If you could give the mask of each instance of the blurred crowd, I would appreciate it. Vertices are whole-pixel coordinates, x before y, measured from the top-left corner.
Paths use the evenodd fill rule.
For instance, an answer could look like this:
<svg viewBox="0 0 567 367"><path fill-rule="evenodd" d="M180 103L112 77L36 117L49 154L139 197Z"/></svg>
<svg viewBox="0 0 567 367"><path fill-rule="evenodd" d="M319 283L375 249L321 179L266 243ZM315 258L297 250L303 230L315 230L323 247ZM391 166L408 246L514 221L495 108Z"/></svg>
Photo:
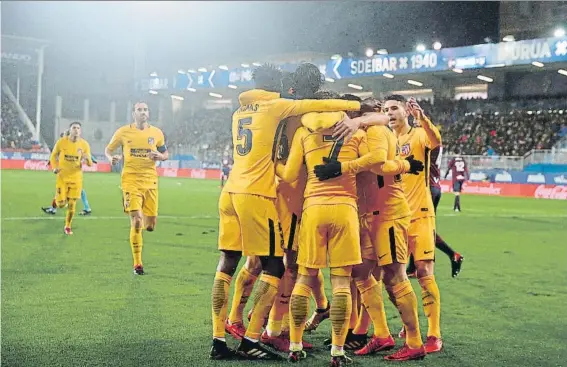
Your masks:
<svg viewBox="0 0 567 367"><path fill-rule="evenodd" d="M1 149L32 149L32 135L27 127L22 124L19 118L15 107L7 97L2 93L0 122L1 134Z"/></svg>
<svg viewBox="0 0 567 367"><path fill-rule="evenodd" d="M425 111L440 128L446 152L467 155L496 155L521 156L533 149L550 149L559 138L567 135L567 98L550 98L548 99L523 99L502 101L477 99L462 100L436 99L434 104L424 100L419 102ZM202 168L218 168L223 161L230 160L232 155L231 124L232 109L227 108L212 109L183 110L176 116L175 121L163 124L168 146L173 154L190 154L203 163ZM32 149L32 134L19 120L16 109L3 94L1 119L2 139L2 149Z"/></svg>

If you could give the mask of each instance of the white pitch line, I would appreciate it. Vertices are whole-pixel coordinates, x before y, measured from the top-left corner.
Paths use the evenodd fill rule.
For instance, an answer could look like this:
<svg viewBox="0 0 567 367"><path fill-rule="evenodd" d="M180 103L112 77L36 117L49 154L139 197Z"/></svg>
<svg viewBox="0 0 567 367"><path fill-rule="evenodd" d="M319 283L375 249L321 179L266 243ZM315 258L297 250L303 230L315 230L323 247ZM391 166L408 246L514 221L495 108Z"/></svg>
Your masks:
<svg viewBox="0 0 567 367"><path fill-rule="evenodd" d="M477 213L443 213L441 214L437 214L438 217L476 217L480 218L484 217L489 218L567 218L567 215L555 214L557 215L543 214L509 213L505 214ZM26 221L49 220L63 220L64 216L49 216L20 217L6 217L0 218L4 221ZM169 216L166 215L162 216L158 216L158 219L219 219L219 216ZM123 216L76 216L75 218L90 220L116 220L129 218L125 215Z"/></svg>

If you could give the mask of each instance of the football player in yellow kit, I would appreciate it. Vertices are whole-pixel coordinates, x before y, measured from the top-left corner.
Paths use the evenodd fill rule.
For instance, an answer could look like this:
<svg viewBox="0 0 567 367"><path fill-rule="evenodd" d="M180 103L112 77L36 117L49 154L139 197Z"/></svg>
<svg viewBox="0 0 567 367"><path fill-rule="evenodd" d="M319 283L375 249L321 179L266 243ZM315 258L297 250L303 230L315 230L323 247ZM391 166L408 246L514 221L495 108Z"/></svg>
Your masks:
<svg viewBox="0 0 567 367"><path fill-rule="evenodd" d="M149 108L145 102L137 102L133 108L134 123L123 126L116 131L105 150L106 157L113 165L118 163L123 157L119 155L111 155L121 145L124 158L124 165L121 178L121 186L123 193L123 201L124 211L129 214L131 226L130 231L130 243L133 257L134 273L138 275L144 275L144 270L142 262L142 251L143 243L142 232L144 225L147 231L153 231L156 225L158 210L158 180L156 168L156 161L164 161L169 157L163 133L159 128L149 124Z"/></svg>
<svg viewBox="0 0 567 367"><path fill-rule="evenodd" d="M425 170L418 175L404 175L403 180L403 186L411 211L411 221L408 232L410 253L414 256L418 279L421 287L424 312L428 320L428 331L425 346L427 353L439 352L442 347L442 342L440 328L440 292L434 276L434 257L436 232L435 225L435 212L429 187L430 182L429 171L431 150L442 144L439 131L425 114L417 102L412 98L408 101L401 95L391 95L386 98L384 105L384 111L389 117L389 125L397 136L402 157L414 156L415 158L424 162ZM410 113L420 127L412 127L407 119Z"/></svg>
<svg viewBox="0 0 567 367"><path fill-rule="evenodd" d="M66 215L64 231L65 235L72 235L71 223L75 212L76 204L76 200L80 198L81 194L83 181L82 162L86 162L88 166L92 166L91 154L90 147L87 141L81 138L81 122L71 122L69 129L69 134L60 138L55 145L50 158L50 165L57 176L56 185L56 202L58 207L61 208L68 204Z"/></svg>
<svg viewBox="0 0 567 367"><path fill-rule="evenodd" d="M279 355L262 346L259 342L262 325L272 306L284 271L282 238L275 204L276 194L275 163L278 145L284 126L281 122L288 117L314 111L360 110L360 103L340 100L289 100L280 97L282 77L281 71L265 64L254 71L254 80L257 88L243 93L239 96L240 106L233 116L234 167L219 199L220 226L219 231L219 248L221 254L212 289L213 340L210 356L213 360L234 357L234 352L229 349L225 340L225 324L228 302L228 289L241 256L259 256L263 272L260 278L250 322L245 335L237 349L239 355L252 359L280 359Z"/></svg>

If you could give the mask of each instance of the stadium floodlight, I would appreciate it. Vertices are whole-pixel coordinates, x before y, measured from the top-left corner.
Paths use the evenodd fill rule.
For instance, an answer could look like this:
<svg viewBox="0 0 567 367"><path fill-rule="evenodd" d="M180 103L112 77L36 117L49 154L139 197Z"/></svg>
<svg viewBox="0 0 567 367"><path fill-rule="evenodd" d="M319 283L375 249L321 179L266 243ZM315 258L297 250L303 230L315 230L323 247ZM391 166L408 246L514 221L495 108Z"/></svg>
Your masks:
<svg viewBox="0 0 567 367"><path fill-rule="evenodd" d="M252 65L258 67L260 67L262 64L258 62L253 62Z"/></svg>
<svg viewBox="0 0 567 367"><path fill-rule="evenodd" d="M374 54L374 52L372 48L367 48L365 52L366 56L368 57L372 57Z"/></svg>
<svg viewBox="0 0 567 367"><path fill-rule="evenodd" d="M493 82L493 79L489 77L483 75L479 75L478 74L477 79L488 82Z"/></svg>
<svg viewBox="0 0 567 367"><path fill-rule="evenodd" d="M193 69L188 69L188 72L191 73L195 73L197 72Z"/></svg>
<svg viewBox="0 0 567 367"><path fill-rule="evenodd" d="M337 54L334 55L333 56L332 54L331 59L336 60L341 58L341 55Z"/></svg>
<svg viewBox="0 0 567 367"><path fill-rule="evenodd" d="M412 85L420 87L424 84L418 81L413 80L409 79L411 80L407 80L407 83Z"/></svg>
<svg viewBox="0 0 567 367"><path fill-rule="evenodd" d="M229 83L228 88L233 89L237 89L237 86L232 84L230 84Z"/></svg>
<svg viewBox="0 0 567 367"><path fill-rule="evenodd" d="M196 92L196 89L194 88L188 87L187 90L191 92Z"/></svg>
<svg viewBox="0 0 567 367"><path fill-rule="evenodd" d="M336 82L335 81L334 79L329 77L325 77L325 81L332 83Z"/></svg>
<svg viewBox="0 0 567 367"><path fill-rule="evenodd" d="M504 36L502 40L505 42L511 42L515 41L515 37L512 35L508 35Z"/></svg>
<svg viewBox="0 0 567 367"><path fill-rule="evenodd" d="M158 77L158 76L157 72L152 72L151 74L150 72L150 77Z"/></svg>
<svg viewBox="0 0 567 367"><path fill-rule="evenodd" d="M171 95L171 98L176 100L183 101L184 99L184 97L176 95Z"/></svg>
<svg viewBox="0 0 567 367"><path fill-rule="evenodd" d="M246 63L243 63L240 65L244 68L249 68L250 66L250 65Z"/></svg>
<svg viewBox="0 0 567 367"><path fill-rule="evenodd" d="M349 82L348 87L359 90L362 90L363 88L362 86L354 84L350 84Z"/></svg>
<svg viewBox="0 0 567 367"><path fill-rule="evenodd" d="M567 76L567 70L561 69L560 70L559 68L558 73L562 75Z"/></svg>
<svg viewBox="0 0 567 367"><path fill-rule="evenodd" d="M432 45L434 50L439 50L443 47L442 46L441 42L437 41L432 44L434 45Z"/></svg>
<svg viewBox="0 0 567 367"><path fill-rule="evenodd" d="M387 55L388 53L389 52L385 49L380 49L376 51L376 54L383 55Z"/></svg>
<svg viewBox="0 0 567 367"><path fill-rule="evenodd" d="M566 34L566 32L564 28L556 28L554 32L554 37L564 37Z"/></svg>
<svg viewBox="0 0 567 367"><path fill-rule="evenodd" d="M178 71L179 74L185 74L185 71L180 69Z"/></svg>
<svg viewBox="0 0 567 367"><path fill-rule="evenodd" d="M416 51L420 52L424 52L426 49L425 45L423 44L418 44L416 47Z"/></svg>
<svg viewBox="0 0 567 367"><path fill-rule="evenodd" d="M393 77L395 76L389 73L384 73L383 76L387 78L391 79L395 78Z"/></svg>
<svg viewBox="0 0 567 367"><path fill-rule="evenodd" d="M545 65L541 62L537 61L533 61L531 64L534 66L538 67L540 68L544 66Z"/></svg>
<svg viewBox="0 0 567 367"><path fill-rule="evenodd" d="M224 65L220 65L218 68L222 70L226 70L226 71L230 70L228 68L228 66Z"/></svg>
<svg viewBox="0 0 567 367"><path fill-rule="evenodd" d="M202 67L198 68L199 73L200 72L204 72L202 73L207 72L207 69L205 67Z"/></svg>
<svg viewBox="0 0 567 367"><path fill-rule="evenodd" d="M209 92L209 95L212 97L218 98L222 98L223 97L222 95L217 93Z"/></svg>
<svg viewBox="0 0 567 367"><path fill-rule="evenodd" d="M153 90L149 90L150 95L151 94L156 95L159 93L157 91Z"/></svg>
<svg viewBox="0 0 567 367"><path fill-rule="evenodd" d="M463 70L458 68L453 68L452 71L456 73L460 73L459 74L463 73Z"/></svg>

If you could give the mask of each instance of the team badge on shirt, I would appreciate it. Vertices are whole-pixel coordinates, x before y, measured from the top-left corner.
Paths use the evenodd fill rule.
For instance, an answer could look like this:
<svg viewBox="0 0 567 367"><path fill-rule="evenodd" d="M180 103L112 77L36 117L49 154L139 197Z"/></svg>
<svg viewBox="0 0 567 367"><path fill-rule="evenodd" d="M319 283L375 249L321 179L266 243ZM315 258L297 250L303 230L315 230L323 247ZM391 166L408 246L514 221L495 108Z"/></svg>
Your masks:
<svg viewBox="0 0 567 367"><path fill-rule="evenodd" d="M154 143L154 139L153 137L149 137L148 139L148 143L149 145L153 145Z"/></svg>
<svg viewBox="0 0 567 367"><path fill-rule="evenodd" d="M406 156L410 154L411 148L410 149L410 144L408 143L409 144L405 144L401 147L401 151L402 155Z"/></svg>

